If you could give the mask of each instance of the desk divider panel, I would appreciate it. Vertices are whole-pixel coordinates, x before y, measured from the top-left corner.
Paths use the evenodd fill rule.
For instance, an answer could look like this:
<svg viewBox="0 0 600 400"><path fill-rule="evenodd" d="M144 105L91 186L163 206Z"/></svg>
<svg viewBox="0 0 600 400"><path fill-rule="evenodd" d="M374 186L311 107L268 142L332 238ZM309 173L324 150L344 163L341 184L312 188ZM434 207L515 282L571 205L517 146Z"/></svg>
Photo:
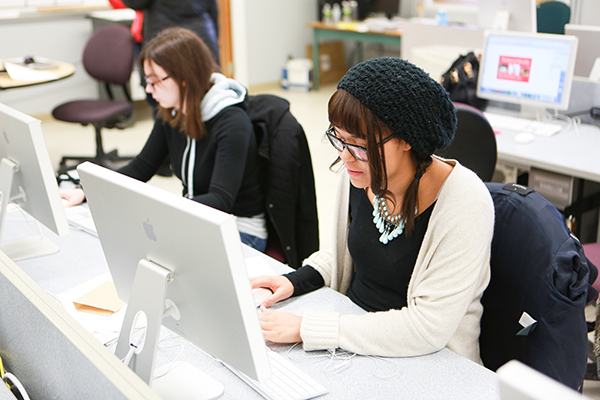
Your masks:
<svg viewBox="0 0 600 400"><path fill-rule="evenodd" d="M4 254L0 252L0 355L3 361L5 370L16 376L27 391L31 399L160 399L132 370L125 366L82 327L49 295Z"/></svg>

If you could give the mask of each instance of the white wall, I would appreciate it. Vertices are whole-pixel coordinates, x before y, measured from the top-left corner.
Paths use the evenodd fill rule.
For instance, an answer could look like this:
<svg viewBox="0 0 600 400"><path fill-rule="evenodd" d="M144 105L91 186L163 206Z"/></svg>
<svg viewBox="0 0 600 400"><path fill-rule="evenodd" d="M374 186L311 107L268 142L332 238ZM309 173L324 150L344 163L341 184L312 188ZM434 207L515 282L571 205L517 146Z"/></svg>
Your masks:
<svg viewBox="0 0 600 400"><path fill-rule="evenodd" d="M92 32L92 22L82 15L47 18L34 18L0 21L0 36L2 43L0 58L7 58L28 55L36 55L70 62L76 65L76 71L73 76L60 81L29 87L12 89L0 91L0 102L31 115L49 114L56 105L72 99L97 96L97 85L87 74L81 64L81 56L86 42ZM312 42L312 31L306 24L317 19L315 0L232 0L231 5L234 66L234 76L247 86L258 84L276 82L281 79L281 70L289 55L296 57L305 57L305 46Z"/></svg>
<svg viewBox="0 0 600 400"><path fill-rule="evenodd" d="M83 49L92 31L92 25L91 20L73 16L55 19L32 19L0 21L0 36L2 43L0 54L0 58L8 58L29 55L46 57L76 64L76 71L74 75L63 80L29 87L16 88L5 90L0 90L0 102L27 114L34 115L48 114L58 104L81 97L92 97L97 95L97 87L95 83L87 74L81 65L81 61Z"/></svg>
<svg viewBox="0 0 600 400"><path fill-rule="evenodd" d="M306 25L317 19L317 13L315 0L231 0L231 6L234 73L234 77L246 86L279 81L281 77L281 71L288 57L306 57L306 45L312 43L312 29Z"/></svg>
<svg viewBox="0 0 600 400"><path fill-rule="evenodd" d="M572 10L571 23L574 23L582 25L589 25L600 26L600 0L573 0L571 6Z"/></svg>

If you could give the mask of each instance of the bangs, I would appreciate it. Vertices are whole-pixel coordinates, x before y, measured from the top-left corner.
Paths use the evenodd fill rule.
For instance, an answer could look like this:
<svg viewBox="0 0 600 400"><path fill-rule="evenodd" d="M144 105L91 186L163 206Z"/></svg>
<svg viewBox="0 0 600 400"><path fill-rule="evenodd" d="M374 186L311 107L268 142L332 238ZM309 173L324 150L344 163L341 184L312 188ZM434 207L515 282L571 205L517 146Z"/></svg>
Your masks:
<svg viewBox="0 0 600 400"><path fill-rule="evenodd" d="M367 140L368 143L374 140L373 144L392 133L389 127L357 98L344 89L337 89L330 99L328 107L329 121L334 126L340 128L358 138ZM375 134L369 135L369 131Z"/></svg>
<svg viewBox="0 0 600 400"><path fill-rule="evenodd" d="M361 139L366 139L367 133L367 122L365 113L366 107L353 95L343 89L339 89L331 96L328 107L329 120L332 125L342 129L347 132Z"/></svg>

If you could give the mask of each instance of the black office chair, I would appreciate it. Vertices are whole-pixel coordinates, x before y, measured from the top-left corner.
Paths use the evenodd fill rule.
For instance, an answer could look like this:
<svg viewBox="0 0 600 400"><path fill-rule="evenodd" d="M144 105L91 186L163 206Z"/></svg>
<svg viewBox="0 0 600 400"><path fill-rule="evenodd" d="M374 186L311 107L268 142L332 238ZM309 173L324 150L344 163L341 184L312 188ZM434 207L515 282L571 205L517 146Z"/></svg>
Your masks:
<svg viewBox="0 0 600 400"><path fill-rule="evenodd" d="M449 147L443 150L436 152L439 156L446 158L456 159L463 165L475 172L483 181L490 182L494 173L497 159L497 151L495 135L493 130L483 113L474 107L460 103L455 103L457 114L458 124L455 139Z"/></svg>
<svg viewBox="0 0 600 400"><path fill-rule="evenodd" d="M115 162L128 160L133 157L120 157L115 149L107 154L103 149L101 129L106 128L125 128L124 121L130 117L133 109L133 104L127 86L132 72L134 53L134 42L128 28L119 24L114 24L99 29L92 34L85 47L82 60L85 69L89 75L104 84L109 98L105 99L86 99L70 101L56 107L52 112L54 118L61 121L79 123L86 127L89 123L95 128L96 146L96 156L63 156L60 162L59 173L63 173L84 161L90 161L109 168L115 168ZM127 100L116 100L111 89L111 85L120 85ZM78 162L74 165L66 165L69 160Z"/></svg>
<svg viewBox="0 0 600 400"><path fill-rule="evenodd" d="M570 7L566 4L560 1L549 1L537 5L537 10L536 14L537 22L537 33L564 34L564 27L570 20Z"/></svg>

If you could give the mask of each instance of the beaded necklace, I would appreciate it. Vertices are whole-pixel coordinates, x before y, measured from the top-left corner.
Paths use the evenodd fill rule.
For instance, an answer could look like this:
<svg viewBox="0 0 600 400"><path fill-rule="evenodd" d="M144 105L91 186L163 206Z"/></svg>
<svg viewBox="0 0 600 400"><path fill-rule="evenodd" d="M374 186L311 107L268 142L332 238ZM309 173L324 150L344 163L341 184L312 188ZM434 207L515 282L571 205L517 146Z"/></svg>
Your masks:
<svg viewBox="0 0 600 400"><path fill-rule="evenodd" d="M374 200L373 221L376 227L381 234L379 241L384 244L385 244L402 234L405 226L405 221L400 213L392 214L389 209L386 200L375 195Z"/></svg>
<svg viewBox="0 0 600 400"><path fill-rule="evenodd" d="M374 207L373 214L373 221L376 227L381 234L379 241L384 244L385 244L402 234L405 226L405 219L403 219L401 213L392 214L389 209L385 199L375 195L373 203ZM420 180L423 174L418 172L414 174L414 179ZM418 210L416 207L415 214L417 214Z"/></svg>

